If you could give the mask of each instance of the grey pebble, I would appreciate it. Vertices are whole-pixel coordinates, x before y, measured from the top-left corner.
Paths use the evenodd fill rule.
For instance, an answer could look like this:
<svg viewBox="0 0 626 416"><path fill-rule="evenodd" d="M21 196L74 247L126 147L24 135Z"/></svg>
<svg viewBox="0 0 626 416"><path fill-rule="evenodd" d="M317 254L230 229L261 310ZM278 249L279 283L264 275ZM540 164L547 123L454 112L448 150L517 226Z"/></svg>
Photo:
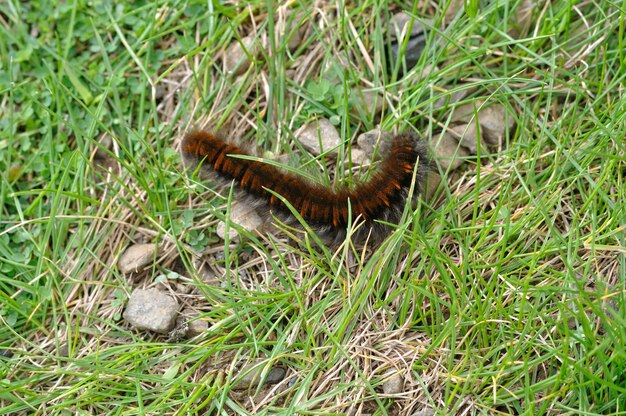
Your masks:
<svg viewBox="0 0 626 416"><path fill-rule="evenodd" d="M482 130L482 137L486 143L492 146L499 146L504 140L508 128L513 128L515 122L510 119L511 125L507 126L506 110L502 104L497 103L485 105L483 100L476 100L476 101L458 106L453 111L451 118L452 123L474 123L476 114Z"/></svg>
<svg viewBox="0 0 626 416"><path fill-rule="evenodd" d="M151 263L155 255L157 248L156 244L137 244L132 246L131 246L119 257L118 264L118 268L120 272L125 274L131 272L135 272Z"/></svg>
<svg viewBox="0 0 626 416"><path fill-rule="evenodd" d="M12 358L14 354L13 351L5 349L0 349L0 357L8 358Z"/></svg>
<svg viewBox="0 0 626 416"><path fill-rule="evenodd" d="M246 230L250 232L260 229L263 223L262 219L258 214L255 209L243 201L236 201L231 204L230 217L231 222L239 225ZM221 222L217 224L216 233L223 241L226 237L226 222ZM239 241L240 236L234 227L230 227L228 231L229 242L235 242Z"/></svg>
<svg viewBox="0 0 626 416"><path fill-rule="evenodd" d="M424 408L414 413L413 412L412 416L434 416L435 413L433 409L429 408Z"/></svg>
<svg viewBox="0 0 626 416"><path fill-rule="evenodd" d="M136 329L147 330L163 334L167 334L175 326L177 313L179 307L178 302L167 294L157 289L152 288L150 289L135 289L131 295L126 309L123 315L125 320Z"/></svg>
<svg viewBox="0 0 626 416"><path fill-rule="evenodd" d="M384 97L373 91L354 89L351 92L350 100L351 104L350 111L351 115L355 117L379 114L382 110L384 105Z"/></svg>
<svg viewBox="0 0 626 416"><path fill-rule="evenodd" d="M96 158L105 159L109 157L107 150L111 150L113 146L113 140L109 134L104 133L99 140L100 146L97 146L95 154Z"/></svg>
<svg viewBox="0 0 626 416"><path fill-rule="evenodd" d="M393 65L397 61L400 51L404 45L405 40L405 36L408 36L408 40L406 40L406 47L402 56L405 62L407 70L409 70L416 65L425 47L427 33L422 23L415 19L409 33L408 26L413 18L405 13L402 12L392 16L389 22L390 34L393 40L391 47L391 64Z"/></svg>
<svg viewBox="0 0 626 416"><path fill-rule="evenodd" d="M187 320L187 324L186 337L193 337L205 333L208 329L208 322L202 319L198 319L198 313L194 310L190 308L187 308L182 311L183 319Z"/></svg>
<svg viewBox="0 0 626 416"><path fill-rule="evenodd" d="M251 363L244 366L240 371L242 373L247 372L240 381L232 388L239 390L243 390L256 387L255 386L260 380L264 367L264 366L260 364ZM273 367L269 370L263 384L269 385L276 384L283 380L286 374L286 369L282 367Z"/></svg>
<svg viewBox="0 0 626 416"><path fill-rule="evenodd" d="M250 58L256 58L262 50L260 42L254 35L250 35L241 39L241 41L233 41L225 51L223 61L224 62L225 72L234 75L239 75L243 73L251 66L252 62Z"/></svg>
<svg viewBox="0 0 626 416"><path fill-rule="evenodd" d="M382 387L385 394L398 394L402 391L403 385L403 378L401 374L394 374L384 382Z"/></svg>
<svg viewBox="0 0 626 416"><path fill-rule="evenodd" d="M332 151L333 155L337 150L337 146L339 146L341 139L334 125L327 119L322 118L306 125L297 135L297 137L301 144L314 155L319 155L323 152Z"/></svg>
<svg viewBox="0 0 626 416"><path fill-rule="evenodd" d="M469 151L464 147L459 145L459 141L450 133L447 131L437 136L433 137L431 144L434 152L435 158L443 170L453 170L457 168L465 161L463 158L469 155Z"/></svg>
<svg viewBox="0 0 626 416"><path fill-rule="evenodd" d="M375 147L381 143L389 138L390 134L385 132L382 132L377 128L361 134L357 138L357 143L362 150L367 154L370 159L372 158Z"/></svg>

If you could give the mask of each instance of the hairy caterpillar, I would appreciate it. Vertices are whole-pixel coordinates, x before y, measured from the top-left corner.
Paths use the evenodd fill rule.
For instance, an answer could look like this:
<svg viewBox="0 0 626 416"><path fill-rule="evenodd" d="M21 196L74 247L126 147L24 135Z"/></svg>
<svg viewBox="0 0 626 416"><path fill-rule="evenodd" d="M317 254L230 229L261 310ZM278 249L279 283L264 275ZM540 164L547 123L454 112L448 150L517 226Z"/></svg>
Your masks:
<svg viewBox="0 0 626 416"><path fill-rule="evenodd" d="M193 131L185 136L182 143L182 154L186 164L197 165L221 186L229 186L233 181L237 186L236 198L258 207L264 205L269 208L264 211L273 214L286 223L294 223L295 219L285 204L275 194L281 195L322 238L334 245L341 243L345 238L349 222L360 220L366 222L354 231L351 238L358 243L369 237L374 242L380 242L391 230L389 226L380 222L397 223L400 218L415 174L415 188L419 192L428 168L427 149L425 144L409 133L399 134L392 139L383 155L381 165L371 179L353 188L331 189L311 182L297 175L286 172L272 165L257 161L232 157L228 155L250 155L246 151L206 131Z"/></svg>

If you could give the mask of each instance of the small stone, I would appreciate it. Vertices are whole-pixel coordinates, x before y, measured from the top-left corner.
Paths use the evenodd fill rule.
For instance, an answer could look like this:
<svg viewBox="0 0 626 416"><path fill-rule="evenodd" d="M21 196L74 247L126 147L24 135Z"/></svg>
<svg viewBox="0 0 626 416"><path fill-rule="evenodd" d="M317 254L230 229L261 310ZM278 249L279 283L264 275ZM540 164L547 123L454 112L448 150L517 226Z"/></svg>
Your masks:
<svg viewBox="0 0 626 416"><path fill-rule="evenodd" d="M432 146L435 157L444 171L457 169L464 161L463 157L469 156L469 151L460 145L454 136L447 131L432 139Z"/></svg>
<svg viewBox="0 0 626 416"><path fill-rule="evenodd" d="M109 134L105 133L101 137L98 142L99 142L99 146L96 146L95 157L99 159L106 159L110 157L109 153L107 151L111 150L113 146L113 140Z"/></svg>
<svg viewBox="0 0 626 416"><path fill-rule="evenodd" d="M321 153L330 151L335 155L341 139L334 125L328 120L323 118L308 124L297 134L297 138L305 148L315 155L320 155Z"/></svg>
<svg viewBox="0 0 626 416"><path fill-rule="evenodd" d="M191 321L190 320L186 336L190 337L194 337L198 335L202 334L208 331L208 324L206 321L197 319L195 320Z"/></svg>
<svg viewBox="0 0 626 416"><path fill-rule="evenodd" d="M247 231L252 232L261 228L263 222L257 212L252 207L241 201L236 201L231 204L230 217L230 221L242 227ZM217 226L216 231L217 235L223 240L225 240L226 234L226 225L224 222L220 222ZM239 235L236 229L231 226L229 229L229 239L231 242L235 242L239 240Z"/></svg>
<svg viewBox="0 0 626 416"><path fill-rule="evenodd" d="M529 29L532 24L533 20L535 6L532 0L522 0L518 5L511 15L508 33L514 38L519 38L527 34Z"/></svg>
<svg viewBox="0 0 626 416"><path fill-rule="evenodd" d="M260 364L251 363L244 366L240 371L240 373L248 372L243 377L240 382L236 384L233 388L237 390L245 390L251 388L255 388L255 385L260 381L264 366ZM267 374L264 384L269 385L276 384L283 380L286 374L286 370L281 367L272 367Z"/></svg>
<svg viewBox="0 0 626 416"><path fill-rule="evenodd" d="M389 24L390 32L390 36L393 40L391 46L391 64L394 65L402 48L405 47L403 57L408 71L416 65L426 45L426 40L427 34L422 23L405 13L401 12L391 17ZM407 35L409 37L404 47L404 40ZM412 20L413 22L410 32L408 30Z"/></svg>
<svg viewBox="0 0 626 416"><path fill-rule="evenodd" d="M116 159L110 157L102 158L98 157L94 157L94 166L100 174L104 175L104 180L109 182L112 181L110 174L118 175L121 170L121 166Z"/></svg>
<svg viewBox="0 0 626 416"><path fill-rule="evenodd" d="M429 408L424 408L420 410L417 410L419 411L413 413L412 416L434 416L435 413L433 409Z"/></svg>
<svg viewBox="0 0 626 416"><path fill-rule="evenodd" d="M62 343L64 344L59 345L57 352L58 356L66 358L69 357L69 347L67 343Z"/></svg>
<svg viewBox="0 0 626 416"><path fill-rule="evenodd" d="M160 85L157 85L154 91L154 97L157 102L162 100L165 96L167 91L165 87L163 85L159 84Z"/></svg>
<svg viewBox="0 0 626 416"><path fill-rule="evenodd" d="M158 247L154 244L137 244L132 246L131 246L119 257L118 264L118 268L120 272L125 274L131 272L136 272L152 262Z"/></svg>
<svg viewBox="0 0 626 416"><path fill-rule="evenodd" d="M504 106L500 104L496 104L482 109L479 113L479 120L482 130L482 138L491 146L497 147L503 144L506 137L506 133L509 127L507 125L506 114Z"/></svg>
<svg viewBox="0 0 626 416"><path fill-rule="evenodd" d="M433 105L433 108L438 109L449 106L463 100L477 90L477 87L470 87L466 88L460 89L448 94L448 93L443 94Z"/></svg>
<svg viewBox="0 0 626 416"><path fill-rule="evenodd" d="M413 19L413 24L410 31L409 36L413 36L418 35L424 33L424 28L421 22L409 15L403 12L399 12L392 16L389 21L389 28L391 28L390 36L394 39L402 39L402 36L408 28L408 26Z"/></svg>
<svg viewBox="0 0 626 416"><path fill-rule="evenodd" d="M460 142L463 147L467 148L472 155L478 153L478 143L479 139L475 121L473 123L457 125L449 128L460 136ZM481 152L487 152L487 147L485 143L481 139Z"/></svg>
<svg viewBox="0 0 626 416"><path fill-rule="evenodd" d="M252 64L251 58L256 58L262 50L260 42L254 35L250 35L241 39L241 41L235 41L225 50L223 60L225 72L226 72L232 75L239 75L245 72Z"/></svg>
<svg viewBox="0 0 626 416"><path fill-rule="evenodd" d="M425 79L432 74L440 71L439 67L435 65L430 64L426 64L419 73L420 77L420 79Z"/></svg>
<svg viewBox="0 0 626 416"><path fill-rule="evenodd" d="M357 89L351 91L350 101L351 103L350 110L350 114L355 117L359 117L378 114L382 111L384 104L384 98L380 95L372 91L365 91Z"/></svg>
<svg viewBox="0 0 626 416"><path fill-rule="evenodd" d="M302 44L302 39L306 38L309 26L306 16L307 15L303 13L299 14L289 21L286 22L286 29L281 31L281 27L277 26L277 38L280 39L288 35L288 42L287 47L290 52L294 51Z"/></svg>
<svg viewBox="0 0 626 416"><path fill-rule="evenodd" d="M8 359L12 358L14 354L12 350L2 349L0 349L0 358L4 358Z"/></svg>
<svg viewBox="0 0 626 416"><path fill-rule="evenodd" d="M369 160L366 154L363 150L353 147L350 152L351 156L352 166L359 166L367 163L364 162L369 162Z"/></svg>
<svg viewBox="0 0 626 416"><path fill-rule="evenodd" d="M468 123L474 121L475 115L480 109L485 102L481 100L477 100L472 102L456 106L453 110L450 120L453 123Z"/></svg>
<svg viewBox="0 0 626 416"><path fill-rule="evenodd" d="M187 330L185 335L190 338L205 333L208 329L208 322L202 319L196 319L199 315L194 309L187 308L182 311L182 315L184 316L188 323Z"/></svg>
<svg viewBox="0 0 626 416"><path fill-rule="evenodd" d="M212 271L204 259L194 259L193 264L195 269L203 282L209 285L218 286L220 285L221 281L216 274ZM217 253L220 254L223 256L223 253ZM218 260L220 261L224 259Z"/></svg>
<svg viewBox="0 0 626 416"><path fill-rule="evenodd" d="M360 148L369 155L370 159L373 156L374 150L378 145L380 150L380 144L389 139L391 134L382 131L377 128L361 134L357 138L357 143Z"/></svg>
<svg viewBox="0 0 626 416"><path fill-rule="evenodd" d="M442 4L447 4L448 6L444 14L446 21L450 21L456 16L459 11L463 11L464 9L464 0L450 0L449 2L441 3Z"/></svg>
<svg viewBox="0 0 626 416"><path fill-rule="evenodd" d="M477 101L459 106L455 108L451 118L451 123L468 123L475 122L475 115L477 111L478 121L482 130L482 137L486 143L492 146L498 146L502 144L506 135L507 128L506 112L504 106L500 104L493 104L488 106L484 105L484 101L478 100Z"/></svg>
<svg viewBox="0 0 626 416"><path fill-rule="evenodd" d="M428 199L432 198L439 186L442 180L441 176L437 173L433 171L427 171L426 177L424 191L425 198Z"/></svg>
<svg viewBox="0 0 626 416"><path fill-rule="evenodd" d="M280 367L273 367L268 374L267 378L266 376L265 384L271 385L276 384L283 380L286 374L286 370L284 368Z"/></svg>
<svg viewBox="0 0 626 416"><path fill-rule="evenodd" d="M383 393L391 395L398 394L402 391L403 383L403 378L401 374L395 374L383 382Z"/></svg>
<svg viewBox="0 0 626 416"><path fill-rule="evenodd" d="M188 294L192 291L193 287L189 285L181 283L177 283L176 286L176 292L182 294Z"/></svg>
<svg viewBox="0 0 626 416"><path fill-rule="evenodd" d="M404 50L403 58L405 62L407 71L414 67L417 63L425 47L426 43L424 36L419 36L417 37L411 37L407 42L406 47ZM394 43L391 45L392 61L394 65L398 58L398 55L403 45L401 44Z"/></svg>
<svg viewBox="0 0 626 416"><path fill-rule="evenodd" d="M156 289L152 288L150 289L136 289L132 293L123 316L128 323L136 329L147 330L163 334L167 334L175 325L178 308L178 304L176 300L165 293Z"/></svg>

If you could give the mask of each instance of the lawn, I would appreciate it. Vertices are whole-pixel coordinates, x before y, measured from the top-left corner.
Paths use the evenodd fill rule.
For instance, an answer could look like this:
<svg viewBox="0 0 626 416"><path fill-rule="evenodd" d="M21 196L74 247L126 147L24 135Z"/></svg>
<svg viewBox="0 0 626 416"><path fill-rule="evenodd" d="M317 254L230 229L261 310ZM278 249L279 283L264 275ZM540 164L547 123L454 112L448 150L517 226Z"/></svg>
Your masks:
<svg viewBox="0 0 626 416"><path fill-rule="evenodd" d="M626 10L622 2L586 1L295 2L218 2L187 0L85 1L5 0L0 7L0 414L21 415L188 414L197 415L626 415ZM374 174L379 151L384 154L385 133L411 131L428 143L433 164L425 188L402 207L402 218L379 246L347 241L329 249L314 234L280 224L263 231L238 222L239 190L219 188L181 160L180 145L186 131L208 129L252 150L252 154L328 188L359 186ZM144 288L174 303L172 324L160 334L128 322L129 299Z"/></svg>

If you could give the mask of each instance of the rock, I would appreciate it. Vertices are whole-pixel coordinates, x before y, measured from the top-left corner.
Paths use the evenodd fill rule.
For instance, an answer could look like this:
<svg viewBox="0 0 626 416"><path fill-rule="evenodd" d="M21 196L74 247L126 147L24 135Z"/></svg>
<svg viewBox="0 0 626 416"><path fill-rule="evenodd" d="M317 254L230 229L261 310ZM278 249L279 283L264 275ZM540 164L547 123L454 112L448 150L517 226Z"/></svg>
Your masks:
<svg viewBox="0 0 626 416"><path fill-rule="evenodd" d="M389 35L394 39L403 39L403 35L406 35L406 31L408 31L410 23L413 19L413 24L410 29L409 36L414 36L419 35L424 33L424 28L422 23L415 19L411 16L404 12L399 12L394 15L390 18L388 26L391 30Z"/></svg>
<svg viewBox="0 0 626 416"><path fill-rule="evenodd" d="M478 143L479 139L478 134L476 127L476 123L474 122L467 124L461 124L448 128L456 133L460 136L460 141L461 145L469 150L470 154L474 155L478 153ZM481 152L484 153L488 150L485 142L481 140Z"/></svg>
<svg viewBox="0 0 626 416"><path fill-rule="evenodd" d="M178 307L177 301L165 293L153 288L151 289L136 289L132 293L123 316L126 321L136 329L147 330L163 334L167 334L175 326Z"/></svg>
<svg viewBox="0 0 626 416"><path fill-rule="evenodd" d="M175 286L176 288L176 292L180 294L190 294L193 289L193 287L189 285L181 283L177 283Z"/></svg>
<svg viewBox="0 0 626 416"><path fill-rule="evenodd" d="M291 53L292 52L295 51L300 45L304 36L306 35L307 29L306 27L300 27L295 31L289 39L287 47Z"/></svg>
<svg viewBox="0 0 626 416"><path fill-rule="evenodd" d="M57 350L57 354L59 357L63 357L65 358L69 357L69 345L65 342L60 345L59 345Z"/></svg>
<svg viewBox="0 0 626 416"><path fill-rule="evenodd" d="M293 19L288 18L285 25L277 25L276 30L277 35L276 38L282 40L283 37L288 37L287 49L291 52L295 51L301 44L303 40L307 35L309 28L309 23L304 12L293 17Z"/></svg>
<svg viewBox="0 0 626 416"><path fill-rule="evenodd" d="M250 388L255 388L257 383L261 380L262 373L265 365L259 364L251 363L244 366L240 371L240 373L248 373L243 376L243 378L232 388L238 390L246 390ZM281 367L273 367L269 370L263 384L269 385L276 384L283 380L286 374L286 370Z"/></svg>
<svg viewBox="0 0 626 416"><path fill-rule="evenodd" d="M101 159L106 159L110 157L107 151L112 149L113 145L113 140L109 134L105 133L101 137L98 141L100 145L96 146L95 157Z"/></svg>
<svg viewBox="0 0 626 416"><path fill-rule="evenodd" d="M405 62L407 70L409 70L414 67L417 63L425 47L426 43L424 35L420 35L422 36L411 37L407 42L406 48L404 50L403 58ZM393 65L397 60L403 44L399 43L393 43L391 46L392 60Z"/></svg>
<svg viewBox="0 0 626 416"><path fill-rule="evenodd" d="M352 165L353 167L358 166L360 166L367 163L364 162L369 162L369 160L365 152L359 148L353 147L350 152Z"/></svg>
<svg viewBox="0 0 626 416"><path fill-rule="evenodd" d="M251 58L256 58L260 53L262 49L260 42L255 35L250 35L243 38L239 41L235 40L226 50L223 57L224 68L226 72L232 75L239 75L245 72L252 64Z"/></svg>
<svg viewBox="0 0 626 416"><path fill-rule="evenodd" d="M270 371L267 377L266 376L265 384L271 385L276 384L283 380L286 374L286 370L284 368L280 367L273 367Z"/></svg>
<svg viewBox="0 0 626 416"><path fill-rule="evenodd" d="M402 57L405 62L408 71L415 66L419 59L425 47L427 34L423 24L405 13L401 12L391 17L389 22L390 36L392 38L391 51L391 64L394 65L403 46L405 41L405 36L409 37L406 42L406 46ZM409 32L409 27L412 20L414 22Z"/></svg>
<svg viewBox="0 0 626 416"><path fill-rule="evenodd" d="M527 34L530 27L533 21L534 11L535 5L532 0L522 0L511 14L508 33L514 38L519 38Z"/></svg>
<svg viewBox="0 0 626 416"><path fill-rule="evenodd" d="M403 378L401 374L395 374L383 382L382 388L384 393L389 395L398 394L402 392L403 384Z"/></svg>
<svg viewBox="0 0 626 416"><path fill-rule="evenodd" d="M420 79L425 79L432 74L440 71L439 67L435 65L430 64L426 64L419 73L420 77Z"/></svg>
<svg viewBox="0 0 626 416"><path fill-rule="evenodd" d="M194 337L198 335L200 335L208 331L208 324L207 322L203 320L196 319L194 320L189 322L188 330L187 331L186 335L189 337Z"/></svg>
<svg viewBox="0 0 626 416"><path fill-rule="evenodd" d="M142 268L152 263L158 247L154 244L137 244L129 247L118 259L118 268L121 273L137 272Z"/></svg>
<svg viewBox="0 0 626 416"><path fill-rule="evenodd" d="M205 260L201 259L194 259L193 264L195 269L202 280L204 282L209 285L218 286L221 284L220 278L216 275L214 271L210 269ZM222 255L223 257L223 253L217 253Z"/></svg>
<svg viewBox="0 0 626 416"><path fill-rule="evenodd" d="M444 171L457 169L464 161L463 157L469 156L469 151L465 148L461 146L454 136L447 131L433 138L432 145L435 157Z"/></svg>
<svg viewBox="0 0 626 416"><path fill-rule="evenodd" d="M371 158L373 156L374 150L376 146L380 146L381 143L390 139L390 134L386 132L382 132L377 128L361 134L357 138L357 143L360 148Z"/></svg>
<svg viewBox="0 0 626 416"><path fill-rule="evenodd" d="M442 4L448 4L448 8L446 10L444 15L446 20L446 21L450 22L456 16L459 11L463 11L464 9L464 0L450 0L449 2L441 3Z"/></svg>
<svg viewBox="0 0 626 416"><path fill-rule="evenodd" d="M433 105L433 109L438 109L449 106L463 100L477 90L476 86L460 89L448 94L449 93L444 93Z"/></svg>
<svg viewBox="0 0 626 416"><path fill-rule="evenodd" d="M423 193L426 199L431 199L434 194L438 188L442 180L441 176L437 173L433 171L429 171L426 175L425 185L424 188Z"/></svg>
<svg viewBox="0 0 626 416"><path fill-rule="evenodd" d="M503 144L506 137L506 133L509 127L507 126L506 113L504 106L500 104L496 104L482 109L479 113L479 120L482 130L482 137L487 144L497 147Z"/></svg>
<svg viewBox="0 0 626 416"><path fill-rule="evenodd" d="M187 321L186 337L190 338L205 333L208 329L208 322L202 319L195 319L199 316L196 311L190 308L187 308L182 311L183 318Z"/></svg>
<svg viewBox="0 0 626 416"><path fill-rule="evenodd" d="M332 151L331 154L336 154L341 139L335 127L329 120L323 118L308 124L297 134L297 138L303 146L313 154L315 155L319 155L323 152Z"/></svg>
<svg viewBox="0 0 626 416"><path fill-rule="evenodd" d="M0 349L0 358L4 358L9 359L13 357L14 353L12 350L2 349Z"/></svg>
<svg viewBox="0 0 626 416"><path fill-rule="evenodd" d="M485 103L481 100L477 100L472 102L456 106L454 108L450 119L451 123L468 123L474 120L475 113L479 111L481 106Z"/></svg>
<svg viewBox="0 0 626 416"><path fill-rule="evenodd" d="M487 144L496 147L503 143L508 127L506 124L506 112L504 106L500 104L494 104L486 106L482 100L477 101L459 106L455 108L451 118L451 123L468 123L475 122L475 113L477 110L478 121L482 130L482 137Z"/></svg>
<svg viewBox="0 0 626 416"><path fill-rule="evenodd" d="M429 408L424 408L420 410L417 410L419 411L413 413L411 416L434 416L435 413L433 409Z"/></svg>
<svg viewBox="0 0 626 416"><path fill-rule="evenodd" d="M384 103L384 98L380 95L372 91L365 91L358 89L353 89L350 94L350 114L354 117L359 117L378 114L382 111Z"/></svg>
<svg viewBox="0 0 626 416"><path fill-rule="evenodd" d="M260 229L263 223L257 212L250 206L244 202L240 201L235 201L231 203L230 217L231 223L237 224L250 232ZM224 222L220 222L217 226L216 231L217 235L223 240L225 240L226 234L226 225ZM239 240L239 236L235 228L231 226L229 229L229 239L231 242L235 242Z"/></svg>
<svg viewBox="0 0 626 416"><path fill-rule="evenodd" d="M155 101L159 102L160 101L165 97L167 91L165 87L161 84L158 84L154 90L154 97Z"/></svg>

